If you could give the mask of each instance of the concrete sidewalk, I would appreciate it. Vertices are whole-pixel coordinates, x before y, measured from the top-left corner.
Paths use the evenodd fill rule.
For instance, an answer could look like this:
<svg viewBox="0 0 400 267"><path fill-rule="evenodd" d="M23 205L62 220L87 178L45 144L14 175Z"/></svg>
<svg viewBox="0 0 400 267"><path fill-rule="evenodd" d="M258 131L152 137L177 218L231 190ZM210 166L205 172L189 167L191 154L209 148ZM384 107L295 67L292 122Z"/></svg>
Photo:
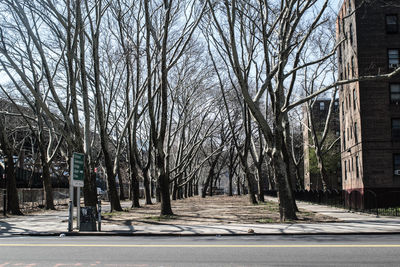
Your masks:
<svg viewBox="0 0 400 267"><path fill-rule="evenodd" d="M143 225L122 225L106 223L102 225L102 232L79 232L75 230L71 233L67 233L68 221L68 215L67 210L55 211L47 211L43 214L6 218L0 219L0 236L15 235L59 235L63 233L73 235L231 235L258 234L363 234L372 233L370 234L396 233L400 234L400 218L388 217L377 217L373 215L355 213L342 209L330 207L322 205L316 205L298 201L297 203L300 209L308 210L339 219L341 222L323 223L304 223L264 224L215 224L193 225L177 225L158 223ZM273 198L268 198L269 201L277 201Z"/></svg>

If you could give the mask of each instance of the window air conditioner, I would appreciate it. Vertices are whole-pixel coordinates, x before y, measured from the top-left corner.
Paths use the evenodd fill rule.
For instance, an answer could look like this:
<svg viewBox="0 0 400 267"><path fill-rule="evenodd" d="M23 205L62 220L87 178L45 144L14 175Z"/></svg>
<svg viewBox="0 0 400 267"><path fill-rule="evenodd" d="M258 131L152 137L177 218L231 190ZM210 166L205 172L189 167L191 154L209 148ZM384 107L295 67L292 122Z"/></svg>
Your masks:
<svg viewBox="0 0 400 267"><path fill-rule="evenodd" d="M400 170L394 170L394 175L399 176L400 176Z"/></svg>

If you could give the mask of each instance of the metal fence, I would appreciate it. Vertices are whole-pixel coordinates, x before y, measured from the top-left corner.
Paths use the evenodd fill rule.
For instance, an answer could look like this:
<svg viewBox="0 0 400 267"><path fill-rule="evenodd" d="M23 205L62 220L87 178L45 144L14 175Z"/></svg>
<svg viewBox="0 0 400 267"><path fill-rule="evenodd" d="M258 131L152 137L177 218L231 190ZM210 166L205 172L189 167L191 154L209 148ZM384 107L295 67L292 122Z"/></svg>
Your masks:
<svg viewBox="0 0 400 267"><path fill-rule="evenodd" d="M45 203L44 190L42 189L22 188L17 189L18 193L20 208L22 209L26 209L40 207L44 207ZM69 188L54 188L53 191L54 205L61 205L68 204L69 196ZM4 203L3 202L5 190L0 190L0 211L3 212Z"/></svg>
<svg viewBox="0 0 400 267"><path fill-rule="evenodd" d="M294 196L296 200L298 200L318 204L337 207L372 214L386 216L400 216L400 191L389 191L375 192L367 189L363 194L357 191L348 192L343 190L329 190L325 191L319 190L299 190L294 192ZM277 191L267 191L266 194L272 196L277 196Z"/></svg>
<svg viewBox="0 0 400 267"><path fill-rule="evenodd" d="M305 190L301 190L299 191L295 191L294 194L296 200L300 200L302 201L331 206L340 207L345 207L345 200L343 192L338 190L328 190L324 192L324 191L313 190L309 191Z"/></svg>

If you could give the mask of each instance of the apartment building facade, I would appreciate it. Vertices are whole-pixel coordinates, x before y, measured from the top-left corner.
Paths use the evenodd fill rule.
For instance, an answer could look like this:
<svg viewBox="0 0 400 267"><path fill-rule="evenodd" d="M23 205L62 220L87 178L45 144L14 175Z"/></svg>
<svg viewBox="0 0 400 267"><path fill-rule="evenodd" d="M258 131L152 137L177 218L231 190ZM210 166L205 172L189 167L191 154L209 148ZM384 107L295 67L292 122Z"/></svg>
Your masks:
<svg viewBox="0 0 400 267"><path fill-rule="evenodd" d="M339 106L341 145L342 183L347 205L356 208L370 208L376 206L389 206L400 200L400 75L392 79L383 81L365 81L352 83L341 86L339 93ZM337 41L339 45L337 50L338 60L338 80L347 80L359 77L389 73L400 66L399 58L400 50L400 34L399 27L400 1L386 1L344 0L338 16L336 26Z"/></svg>

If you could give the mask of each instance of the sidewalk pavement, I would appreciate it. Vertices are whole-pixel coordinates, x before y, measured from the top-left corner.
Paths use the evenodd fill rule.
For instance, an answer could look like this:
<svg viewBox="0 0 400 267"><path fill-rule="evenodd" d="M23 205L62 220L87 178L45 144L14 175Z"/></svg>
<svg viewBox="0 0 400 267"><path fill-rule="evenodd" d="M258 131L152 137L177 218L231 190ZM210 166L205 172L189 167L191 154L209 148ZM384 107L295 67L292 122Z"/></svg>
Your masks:
<svg viewBox="0 0 400 267"><path fill-rule="evenodd" d="M43 214L15 217L5 218L0 219L0 236L19 235L59 235L63 234L68 235L183 235L245 235L249 234L270 235L285 234L289 235L304 234L400 234L400 218L388 217L384 216L380 217L373 215L354 213L343 209L326 206L307 203L298 201L297 203L299 208L315 212L335 218L340 222L324 223L294 223L272 224L215 224L193 225L150 224L146 225L132 225L102 224L102 232L80 232L76 230L69 233L67 232L68 224L68 210L48 211ZM276 199L268 197L267 201L276 201Z"/></svg>

